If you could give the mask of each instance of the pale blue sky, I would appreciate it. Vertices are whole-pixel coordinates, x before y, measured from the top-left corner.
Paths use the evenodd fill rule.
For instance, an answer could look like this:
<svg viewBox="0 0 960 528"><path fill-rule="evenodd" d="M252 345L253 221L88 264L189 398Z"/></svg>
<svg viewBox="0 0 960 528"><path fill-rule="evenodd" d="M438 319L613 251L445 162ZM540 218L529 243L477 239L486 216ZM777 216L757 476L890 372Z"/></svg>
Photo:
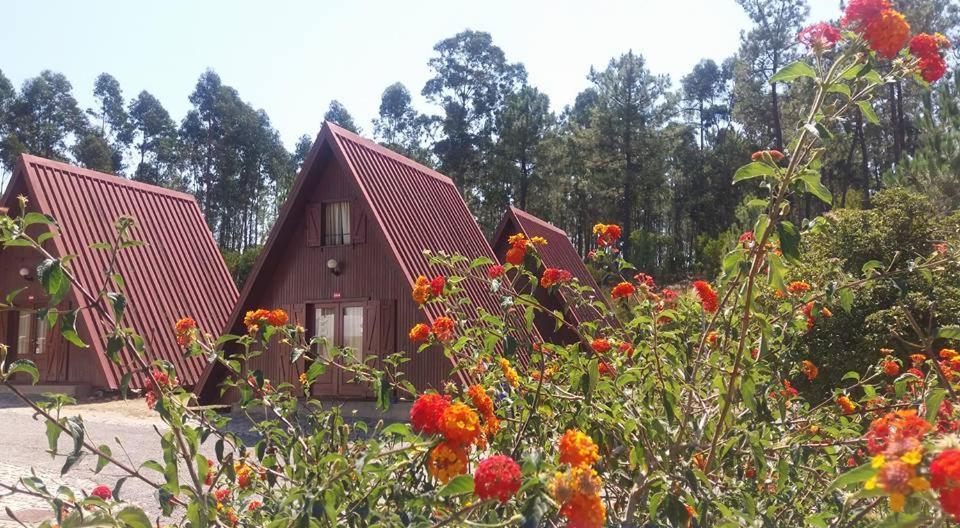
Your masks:
<svg viewBox="0 0 960 528"><path fill-rule="evenodd" d="M0 35L0 69L16 86L46 68L61 72L73 83L75 94L84 108L91 106L93 78L105 71L117 77L127 99L146 89L159 98L178 123L190 106L187 98L202 71L211 67L248 102L266 110L289 148L300 134L316 134L330 99L341 100L369 136L383 88L399 80L414 93L419 110L430 110L418 95L430 73L426 64L435 43L466 28L488 31L510 60L525 63L531 83L549 95L554 109L560 109L588 84L585 76L591 65L601 67L612 57L630 49L643 54L654 72L669 74L674 83L702 58L721 60L737 50L739 32L749 24L735 0L533 1L307 1L70 1L16 0L4 3L5 20ZM811 21L837 18L840 0L811 0Z"/></svg>

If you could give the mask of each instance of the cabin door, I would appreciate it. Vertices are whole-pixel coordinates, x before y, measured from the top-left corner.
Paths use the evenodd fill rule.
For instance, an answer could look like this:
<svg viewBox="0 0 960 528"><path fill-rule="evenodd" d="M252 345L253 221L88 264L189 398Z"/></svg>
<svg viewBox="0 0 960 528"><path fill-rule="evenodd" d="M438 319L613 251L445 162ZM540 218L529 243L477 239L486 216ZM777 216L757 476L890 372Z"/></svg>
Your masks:
<svg viewBox="0 0 960 528"><path fill-rule="evenodd" d="M334 347L346 353L335 358L337 363L349 364L364 360L365 302L338 302L312 305L310 320L313 337L323 338L314 346L314 353L318 357L331 358L330 349ZM355 376L350 372L340 368L328 366L325 372L316 379L313 388L313 395L325 397L364 397L368 392L367 384L352 381Z"/></svg>
<svg viewBox="0 0 960 528"><path fill-rule="evenodd" d="M4 333L5 337L4 341L8 346L8 362L19 359L30 360L36 365L39 375L39 382L50 382L57 381L52 363L53 359L50 343L51 332L45 317L41 317L31 310L15 310L7 313ZM14 380L22 382L32 381L25 375L18 375Z"/></svg>

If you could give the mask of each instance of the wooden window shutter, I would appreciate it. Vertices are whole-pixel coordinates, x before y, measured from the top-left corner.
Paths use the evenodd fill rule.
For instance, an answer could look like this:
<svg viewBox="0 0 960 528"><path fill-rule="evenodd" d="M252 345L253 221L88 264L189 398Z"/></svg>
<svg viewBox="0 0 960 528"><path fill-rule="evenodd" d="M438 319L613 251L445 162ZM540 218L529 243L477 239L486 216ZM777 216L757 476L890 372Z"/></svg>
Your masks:
<svg viewBox="0 0 960 528"><path fill-rule="evenodd" d="M305 223L306 233L306 242L307 246L314 247L322 245L322 204L316 203L306 205Z"/></svg>
<svg viewBox="0 0 960 528"><path fill-rule="evenodd" d="M352 212L351 240L353 244L361 244L365 243L365 239L367 218L362 206L357 201L353 201L351 206Z"/></svg>

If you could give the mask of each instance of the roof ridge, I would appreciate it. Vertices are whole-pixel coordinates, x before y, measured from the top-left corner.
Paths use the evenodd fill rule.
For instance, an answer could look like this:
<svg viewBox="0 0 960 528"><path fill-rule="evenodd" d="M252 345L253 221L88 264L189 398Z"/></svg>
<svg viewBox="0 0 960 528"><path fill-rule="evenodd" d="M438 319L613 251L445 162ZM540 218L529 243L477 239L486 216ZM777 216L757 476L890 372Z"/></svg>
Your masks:
<svg viewBox="0 0 960 528"><path fill-rule="evenodd" d="M373 151L425 174L440 180L445 183L455 185L452 178L383 146L376 142L346 129L330 121L324 122L331 130L334 134Z"/></svg>
<svg viewBox="0 0 960 528"><path fill-rule="evenodd" d="M31 165L47 166L77 176L86 177L150 193L187 201L195 202L195 198L192 194L129 179L119 176L105 173L59 161L28 154L21 154L25 168L30 169Z"/></svg>
<svg viewBox="0 0 960 528"><path fill-rule="evenodd" d="M564 230L549 222L533 215L523 210L513 206L510 206L510 210L517 216L538 223L542 226L552 230L567 237L567 233Z"/></svg>

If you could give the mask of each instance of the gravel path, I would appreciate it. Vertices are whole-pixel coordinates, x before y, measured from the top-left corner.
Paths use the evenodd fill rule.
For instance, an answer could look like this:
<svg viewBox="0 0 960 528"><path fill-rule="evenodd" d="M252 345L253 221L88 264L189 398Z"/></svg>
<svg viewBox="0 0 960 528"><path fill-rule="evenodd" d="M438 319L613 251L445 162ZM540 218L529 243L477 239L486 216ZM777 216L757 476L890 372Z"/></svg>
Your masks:
<svg viewBox="0 0 960 528"><path fill-rule="evenodd" d="M55 489L59 485L66 485L76 491L91 491L96 485L103 484L112 487L125 473L109 465L100 474L94 474L97 458L88 454L65 476L61 477L60 470L64 461L63 455L52 458L48 451L43 419L34 419L32 409L17 401L13 395L0 394L0 482L11 485L23 476L30 476L31 469L46 482L49 489ZM154 412L148 410L142 399L81 404L65 409L68 416L79 414L83 416L88 437L97 445L107 444L115 456L137 467L150 457L160 457L160 440L153 426L165 430L164 425ZM20 526L6 515L6 508L10 508L19 519L30 525L50 517L49 508L44 501L20 494L4 495L0 491L0 528ZM120 498L128 502L148 506L156 505L153 488L135 479L128 479L122 486ZM59 450L67 453L72 447L72 440L66 435L61 435ZM155 518L159 510L154 508L147 512ZM116 439L121 439L123 450L118 444Z"/></svg>

